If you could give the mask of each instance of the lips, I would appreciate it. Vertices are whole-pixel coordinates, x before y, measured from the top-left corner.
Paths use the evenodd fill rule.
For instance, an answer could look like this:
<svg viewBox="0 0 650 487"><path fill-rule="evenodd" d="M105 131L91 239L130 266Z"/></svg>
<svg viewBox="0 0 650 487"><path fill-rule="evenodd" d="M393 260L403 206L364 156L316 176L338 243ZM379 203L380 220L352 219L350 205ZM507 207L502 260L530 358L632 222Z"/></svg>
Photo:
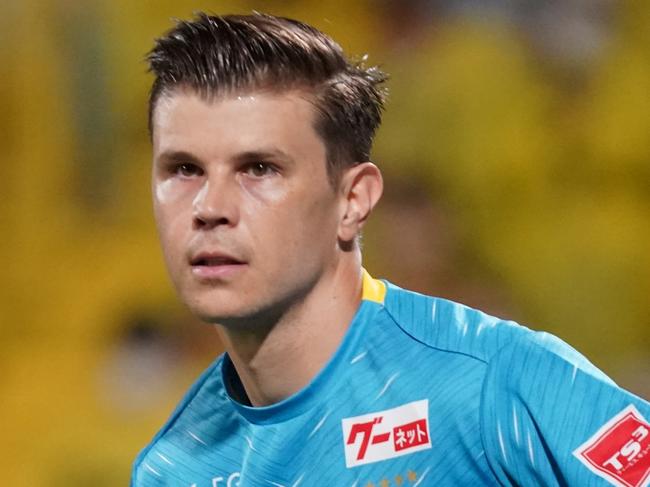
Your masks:
<svg viewBox="0 0 650 487"><path fill-rule="evenodd" d="M246 262L230 255L219 252L199 252L190 258L190 262L192 274L201 281L208 282L221 282L232 278L246 267Z"/></svg>
<svg viewBox="0 0 650 487"><path fill-rule="evenodd" d="M237 259L227 255L215 253L200 253L192 258L190 262L191 266L211 266L232 265L236 265L243 264L243 262Z"/></svg>

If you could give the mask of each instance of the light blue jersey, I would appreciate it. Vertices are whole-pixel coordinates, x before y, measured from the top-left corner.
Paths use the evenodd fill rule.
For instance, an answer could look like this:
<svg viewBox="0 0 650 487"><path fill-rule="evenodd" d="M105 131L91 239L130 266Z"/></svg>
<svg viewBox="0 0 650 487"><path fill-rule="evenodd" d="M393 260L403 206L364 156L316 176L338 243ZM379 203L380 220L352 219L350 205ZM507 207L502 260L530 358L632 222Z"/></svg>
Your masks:
<svg viewBox="0 0 650 487"><path fill-rule="evenodd" d="M238 380L228 355L220 356L194 385L163 428L136 459L132 477L132 486L233 487L286 486L384 487L516 485L523 486L607 486L646 487L650 482L650 404L621 389L569 346L547 333L536 333L514 323L497 319L460 304L407 291L364 275L364 298L339 348L327 364L305 389L277 404L266 407L247 407L233 400L228 392Z"/></svg>

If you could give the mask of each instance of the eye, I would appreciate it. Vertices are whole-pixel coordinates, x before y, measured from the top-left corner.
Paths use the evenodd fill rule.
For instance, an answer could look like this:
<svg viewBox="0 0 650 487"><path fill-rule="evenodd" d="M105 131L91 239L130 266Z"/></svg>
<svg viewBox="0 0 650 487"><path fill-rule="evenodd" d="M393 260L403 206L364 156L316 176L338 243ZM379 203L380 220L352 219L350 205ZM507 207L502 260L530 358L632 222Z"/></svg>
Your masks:
<svg viewBox="0 0 650 487"><path fill-rule="evenodd" d="M244 173L255 178L262 178L276 173L277 171L273 165L263 162L256 162L248 164L244 168Z"/></svg>
<svg viewBox="0 0 650 487"><path fill-rule="evenodd" d="M189 178L197 176L201 176L203 174L203 170L199 167L194 164L190 163L182 163L173 167L174 174L178 175L184 178Z"/></svg>

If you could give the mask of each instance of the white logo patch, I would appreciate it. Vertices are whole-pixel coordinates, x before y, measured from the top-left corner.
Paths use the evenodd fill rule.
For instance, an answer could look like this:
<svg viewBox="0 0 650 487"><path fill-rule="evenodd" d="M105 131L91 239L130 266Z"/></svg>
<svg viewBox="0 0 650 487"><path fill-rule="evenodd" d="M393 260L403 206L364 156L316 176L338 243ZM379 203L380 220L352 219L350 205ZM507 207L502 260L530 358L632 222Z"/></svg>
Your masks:
<svg viewBox="0 0 650 487"><path fill-rule="evenodd" d="M606 423L590 438L572 453L588 468L594 473L617 487L647 487L650 483L650 425L633 405L629 405Z"/></svg>
<svg viewBox="0 0 650 487"><path fill-rule="evenodd" d="M342 419L343 439L347 467L350 468L365 464L389 459L431 448L431 440L429 432L428 409L428 399L413 402L391 409Z"/></svg>

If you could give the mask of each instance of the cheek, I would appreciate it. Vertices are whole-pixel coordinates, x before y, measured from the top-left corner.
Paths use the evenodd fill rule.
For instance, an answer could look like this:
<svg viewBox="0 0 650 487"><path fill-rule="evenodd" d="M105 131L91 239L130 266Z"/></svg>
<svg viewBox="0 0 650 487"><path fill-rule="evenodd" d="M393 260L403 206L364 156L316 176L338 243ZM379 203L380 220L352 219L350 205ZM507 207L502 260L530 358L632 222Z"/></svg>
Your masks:
<svg viewBox="0 0 650 487"><path fill-rule="evenodd" d="M191 228L191 203L187 204L191 200L191 196L185 191L180 191L177 184L173 180L168 180L159 183L155 183L153 187L153 206L155 219L163 248L166 253L182 243L182 237L184 228Z"/></svg>
<svg viewBox="0 0 650 487"><path fill-rule="evenodd" d="M261 181L254 181L244 179L239 182L242 195L240 207L239 207L244 224L248 229L252 238L258 241L258 246L267 250L273 242L285 239L284 245L291 245L293 227L301 218L300 198L295 189L278 179L272 179ZM273 245L277 250L278 244Z"/></svg>
<svg viewBox="0 0 650 487"><path fill-rule="evenodd" d="M320 238L335 237L339 211L337 194L333 190L326 181L320 181L320 185L315 183L309 186L310 190L306 191L301 197L302 204L301 209L304 216L304 225L310 228L313 233L313 237Z"/></svg>
<svg viewBox="0 0 650 487"><path fill-rule="evenodd" d="M152 191L155 205L164 204L174 198L174 194L173 189L174 187L172 179L159 182L154 182L152 186Z"/></svg>
<svg viewBox="0 0 650 487"><path fill-rule="evenodd" d="M265 180L256 180L247 178L242 176L239 181L239 186L247 201L258 210L265 208L278 208L284 206L284 201L291 198L291 188L284 184L278 177Z"/></svg>
<svg viewBox="0 0 650 487"><path fill-rule="evenodd" d="M337 214L334 196L330 192L305 190L301 189L292 191L287 191L270 204L266 204L264 210L255 215L258 224L265 227L264 235L275 242L276 251L283 254L288 254L317 252L318 247L322 249L333 247L336 242ZM260 242L268 247L268 242ZM280 196L279 192L274 195Z"/></svg>

